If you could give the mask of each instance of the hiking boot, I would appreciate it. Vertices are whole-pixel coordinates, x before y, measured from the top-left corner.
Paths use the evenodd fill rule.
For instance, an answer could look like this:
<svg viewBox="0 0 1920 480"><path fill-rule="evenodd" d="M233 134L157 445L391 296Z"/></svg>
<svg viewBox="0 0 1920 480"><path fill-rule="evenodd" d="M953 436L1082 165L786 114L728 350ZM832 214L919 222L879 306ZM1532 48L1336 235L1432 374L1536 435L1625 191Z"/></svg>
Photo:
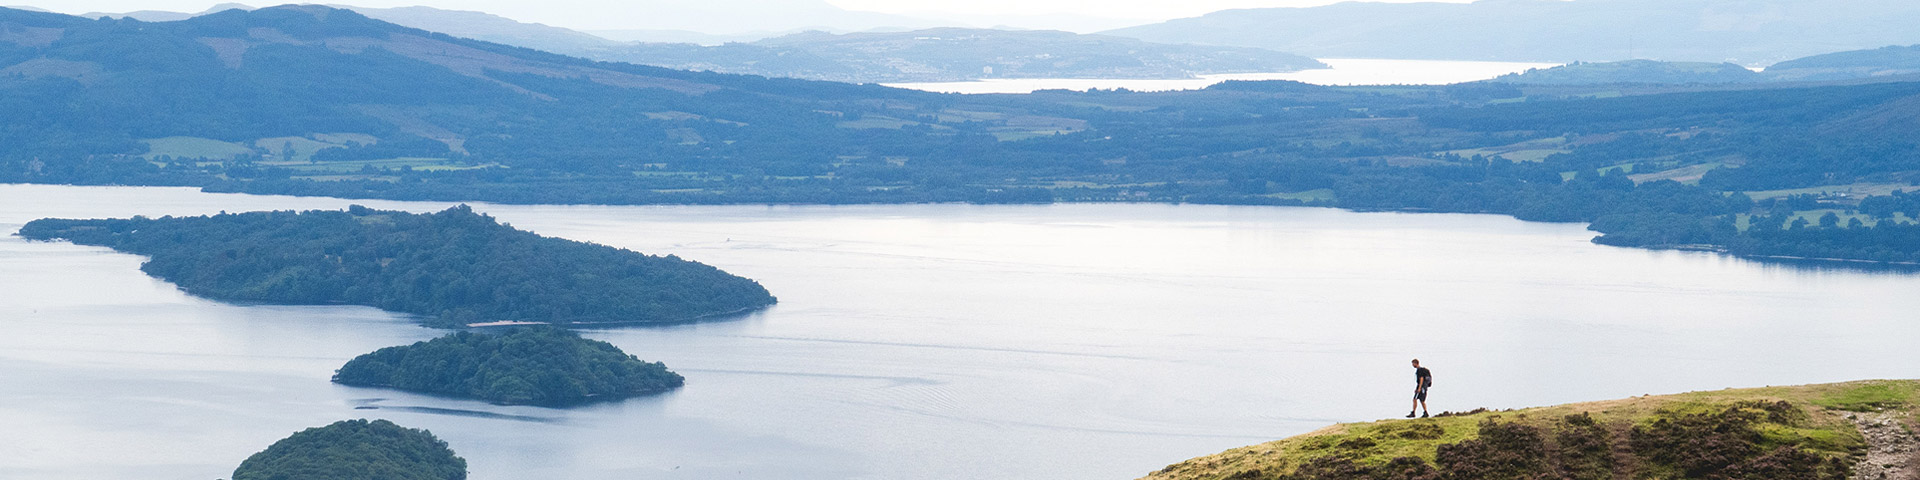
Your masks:
<svg viewBox="0 0 1920 480"><path fill-rule="evenodd" d="M1428 414L1426 412L1422 412L1420 416L1420 418L1428 418Z"/></svg>
<svg viewBox="0 0 1920 480"><path fill-rule="evenodd" d="M1406 417L1407 418L1415 418L1415 413L1411 411L1410 412Z"/></svg>

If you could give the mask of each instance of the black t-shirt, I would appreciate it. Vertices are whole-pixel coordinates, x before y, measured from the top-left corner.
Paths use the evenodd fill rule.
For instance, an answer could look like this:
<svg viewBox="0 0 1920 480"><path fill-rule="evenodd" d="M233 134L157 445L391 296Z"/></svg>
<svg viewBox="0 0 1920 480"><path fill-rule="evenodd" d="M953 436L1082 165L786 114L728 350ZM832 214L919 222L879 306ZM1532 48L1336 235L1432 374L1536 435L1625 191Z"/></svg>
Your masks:
<svg viewBox="0 0 1920 480"><path fill-rule="evenodd" d="M1430 370L1424 367L1416 367L1416 382L1422 389L1431 384L1431 374Z"/></svg>

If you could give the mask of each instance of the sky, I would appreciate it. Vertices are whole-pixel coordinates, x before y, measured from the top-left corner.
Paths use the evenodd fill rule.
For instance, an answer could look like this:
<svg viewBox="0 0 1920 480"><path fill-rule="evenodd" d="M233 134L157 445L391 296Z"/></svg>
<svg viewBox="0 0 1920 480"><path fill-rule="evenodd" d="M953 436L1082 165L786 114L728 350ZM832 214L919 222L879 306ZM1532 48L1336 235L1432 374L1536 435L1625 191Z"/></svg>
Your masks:
<svg viewBox="0 0 1920 480"><path fill-rule="evenodd" d="M805 8L825 2L849 10L901 14L933 19L949 14L954 19L965 18L976 24L981 17L1073 14L1084 16L1134 20L1144 23L1195 16L1222 9L1272 7L1302 7L1334 3L1339 0L306 0L244 0L239 2L257 7L289 3L335 3L369 7L391 7L421 5L447 9L478 10L519 20L577 29L607 29L619 23L622 15L643 15L649 4L700 9L729 4L750 5L763 4L794 8ZM198 12L231 0L0 0L0 5L25 5L64 13L121 12L144 10ZM756 7L742 7L746 11L768 10ZM1428 0L1460 3L1469 0ZM1402 2L1418 0L1374 0Z"/></svg>

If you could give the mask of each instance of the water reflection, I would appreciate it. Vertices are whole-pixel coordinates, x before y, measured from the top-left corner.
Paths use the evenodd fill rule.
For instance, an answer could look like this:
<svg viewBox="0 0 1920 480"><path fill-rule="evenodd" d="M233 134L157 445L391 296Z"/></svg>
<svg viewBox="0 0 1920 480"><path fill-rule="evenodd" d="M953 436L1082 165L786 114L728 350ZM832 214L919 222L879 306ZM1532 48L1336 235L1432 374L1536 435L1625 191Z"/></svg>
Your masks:
<svg viewBox="0 0 1920 480"><path fill-rule="evenodd" d="M294 431L347 418L385 418L434 431L469 460L475 480L535 478L1131 478L1184 458L1348 422L1403 414L1410 356L1435 369L1434 410L1517 407L1688 390L1914 376L1910 361L1920 278L1904 274L1790 267L1697 252L1660 252L1595 246L1581 225L1528 223L1497 216L1344 212L1327 209L1175 205L615 207L479 205L480 210L539 233L694 259L762 281L783 303L742 320L585 332L686 374L688 386L671 394L564 410L500 405L329 384L334 369L356 354L439 336L406 318L362 307L234 306L196 299L138 272L139 258L95 248L0 237L0 329L0 430L0 478L220 478L252 452ZM372 207L432 212L448 204L202 194L186 189L0 186L0 231L36 218L183 215L262 209Z"/></svg>

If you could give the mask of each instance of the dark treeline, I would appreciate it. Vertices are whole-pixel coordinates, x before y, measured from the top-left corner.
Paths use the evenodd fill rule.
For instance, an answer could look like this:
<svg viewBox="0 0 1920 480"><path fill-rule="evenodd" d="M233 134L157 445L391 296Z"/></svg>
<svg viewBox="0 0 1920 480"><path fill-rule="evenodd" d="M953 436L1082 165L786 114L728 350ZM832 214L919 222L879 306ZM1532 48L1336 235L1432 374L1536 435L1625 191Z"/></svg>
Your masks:
<svg viewBox="0 0 1920 480"><path fill-rule="evenodd" d="M356 206L348 211L262 212L196 217L89 220L42 219L25 225L19 235L38 240L67 239L79 244L103 246L150 257L141 270L178 284L191 293L220 300L290 304L358 304L423 316L433 326L451 326L498 321L540 322L558 324L679 322L746 311L771 305L776 300L756 282L673 256L649 256L622 249L541 236L511 228L463 206L432 214L379 211Z"/></svg>
<svg viewBox="0 0 1920 480"><path fill-rule="evenodd" d="M680 387L685 380L660 363L642 361L605 342L584 339L569 331L547 327L528 327L497 335L464 331L407 346L388 347L352 359L338 370L332 381L349 385L390 388L481 399L497 403L560 406L654 394Z"/></svg>
<svg viewBox="0 0 1920 480"><path fill-rule="evenodd" d="M1815 259L1838 259L1883 262L1920 263L1920 225L1887 223L1871 227L1860 226L1842 227L1833 225L1811 226L1790 226L1784 229L1760 228L1750 230L1746 235L1730 238L1725 242L1730 253L1753 256L1773 256Z"/></svg>
<svg viewBox="0 0 1920 480"><path fill-rule="evenodd" d="M394 480L464 480L467 476L467 463L450 449L447 443L424 430L406 428L384 420L347 420L298 432L247 458L233 473L232 480L360 480L371 479Z"/></svg>

